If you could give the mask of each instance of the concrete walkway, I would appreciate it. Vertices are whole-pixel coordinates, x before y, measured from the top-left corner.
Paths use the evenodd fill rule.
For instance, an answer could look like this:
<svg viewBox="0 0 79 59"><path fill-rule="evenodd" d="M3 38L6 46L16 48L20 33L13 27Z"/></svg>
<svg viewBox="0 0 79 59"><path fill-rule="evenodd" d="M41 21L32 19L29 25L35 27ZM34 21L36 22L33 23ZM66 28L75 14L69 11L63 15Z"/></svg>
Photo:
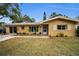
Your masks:
<svg viewBox="0 0 79 59"><path fill-rule="evenodd" d="M12 35L0 35L0 41L4 41L10 39L15 37Z"/></svg>
<svg viewBox="0 0 79 59"><path fill-rule="evenodd" d="M19 37L23 38L21 37L26 38L50 38L47 36L20 36L8 35L0 35L0 41L3 41L11 39L12 38Z"/></svg>

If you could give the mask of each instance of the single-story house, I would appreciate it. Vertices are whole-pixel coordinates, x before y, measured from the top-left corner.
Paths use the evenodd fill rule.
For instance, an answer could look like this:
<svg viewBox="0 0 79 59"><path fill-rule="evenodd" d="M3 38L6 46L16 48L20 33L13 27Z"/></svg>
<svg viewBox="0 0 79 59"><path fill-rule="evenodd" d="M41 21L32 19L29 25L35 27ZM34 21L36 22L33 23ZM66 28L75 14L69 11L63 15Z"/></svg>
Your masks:
<svg viewBox="0 0 79 59"><path fill-rule="evenodd" d="M58 35L63 34L65 36L75 36L75 33L77 25L79 22L78 20L74 20L66 17L60 16L59 16L52 18L41 22L37 22L25 23L16 23L6 24L4 25L6 30L6 32L7 34L12 33L21 33L32 34L37 33L35 34L46 35L50 36L48 35L53 36L60 36Z"/></svg>

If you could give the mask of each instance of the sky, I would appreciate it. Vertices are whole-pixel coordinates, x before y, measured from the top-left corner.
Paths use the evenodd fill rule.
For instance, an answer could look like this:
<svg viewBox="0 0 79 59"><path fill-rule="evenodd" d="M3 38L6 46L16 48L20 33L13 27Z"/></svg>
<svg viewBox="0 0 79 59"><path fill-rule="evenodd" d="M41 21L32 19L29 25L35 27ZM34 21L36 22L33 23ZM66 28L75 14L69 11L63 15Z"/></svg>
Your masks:
<svg viewBox="0 0 79 59"><path fill-rule="evenodd" d="M25 14L31 17L31 18L35 18L37 22L38 21L42 21L44 10L46 13L47 19L48 19L51 13L55 12L63 14L69 16L70 18L74 18L78 16L79 16L79 3L22 3L24 4L19 4L20 6L21 11L22 15L26 15ZM10 22L8 19L7 17L7 22L4 17L4 21L8 23ZM1 21L3 21L2 19Z"/></svg>

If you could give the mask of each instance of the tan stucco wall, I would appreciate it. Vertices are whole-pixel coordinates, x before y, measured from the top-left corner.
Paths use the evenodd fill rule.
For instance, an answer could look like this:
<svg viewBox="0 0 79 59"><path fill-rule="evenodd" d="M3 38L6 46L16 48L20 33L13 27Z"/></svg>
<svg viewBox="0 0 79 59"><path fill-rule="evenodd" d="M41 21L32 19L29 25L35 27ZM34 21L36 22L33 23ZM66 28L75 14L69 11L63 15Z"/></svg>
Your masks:
<svg viewBox="0 0 79 59"><path fill-rule="evenodd" d="M26 33L31 34L35 32L29 32L29 26L32 26L30 25L24 25L25 27L23 30L21 27L21 25L16 25L18 26L15 25L16 28L17 26L17 33ZM42 31L42 26L40 24L38 27L38 32L37 33L43 32ZM6 29L6 33L10 33L10 28L9 27L11 26L7 26L5 27ZM23 25L22 25L22 26L23 26Z"/></svg>
<svg viewBox="0 0 79 59"><path fill-rule="evenodd" d="M49 24L48 28L49 30L48 31L48 35L55 36L60 34L58 33L63 33L64 35L71 36L75 36L75 23L73 22L68 21L64 20L56 19L58 20L53 20L47 23ZM57 30L57 25L59 24L67 24L68 28L67 30Z"/></svg>
<svg viewBox="0 0 79 59"><path fill-rule="evenodd" d="M28 33L29 31L29 26L23 25L26 27L23 29L22 30L21 26L17 26L17 33Z"/></svg>
<svg viewBox="0 0 79 59"><path fill-rule="evenodd" d="M25 29L21 29L21 26L19 26L17 27L18 31L18 33L29 33L30 34L35 32L29 32L29 26L31 25L27 25L26 24ZM41 32L41 26L38 26L38 33Z"/></svg>
<svg viewBox="0 0 79 59"><path fill-rule="evenodd" d="M6 28L6 32L7 34L11 32L8 31L10 31L8 26L4 27Z"/></svg>

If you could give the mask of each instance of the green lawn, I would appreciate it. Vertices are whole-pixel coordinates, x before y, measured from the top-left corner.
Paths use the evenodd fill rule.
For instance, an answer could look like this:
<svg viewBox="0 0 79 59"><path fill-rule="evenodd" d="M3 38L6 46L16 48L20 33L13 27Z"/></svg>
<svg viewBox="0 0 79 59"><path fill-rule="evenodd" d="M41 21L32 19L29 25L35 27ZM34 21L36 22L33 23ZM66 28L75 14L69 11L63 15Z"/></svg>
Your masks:
<svg viewBox="0 0 79 59"><path fill-rule="evenodd" d="M60 55L58 56L67 55L65 56L69 55L68 56L74 55L72 56L79 55L79 38L60 38L46 39L47 38L43 39L45 38L42 39L38 38L40 39L37 38L35 39L33 38L34 39L30 38L26 39L28 38L15 38L13 39L1 42L0 43L0 55L23 55L32 56L36 55L39 56L37 55L44 56L42 55L47 56L49 56L54 55L52 56L56 55L54 56Z"/></svg>

